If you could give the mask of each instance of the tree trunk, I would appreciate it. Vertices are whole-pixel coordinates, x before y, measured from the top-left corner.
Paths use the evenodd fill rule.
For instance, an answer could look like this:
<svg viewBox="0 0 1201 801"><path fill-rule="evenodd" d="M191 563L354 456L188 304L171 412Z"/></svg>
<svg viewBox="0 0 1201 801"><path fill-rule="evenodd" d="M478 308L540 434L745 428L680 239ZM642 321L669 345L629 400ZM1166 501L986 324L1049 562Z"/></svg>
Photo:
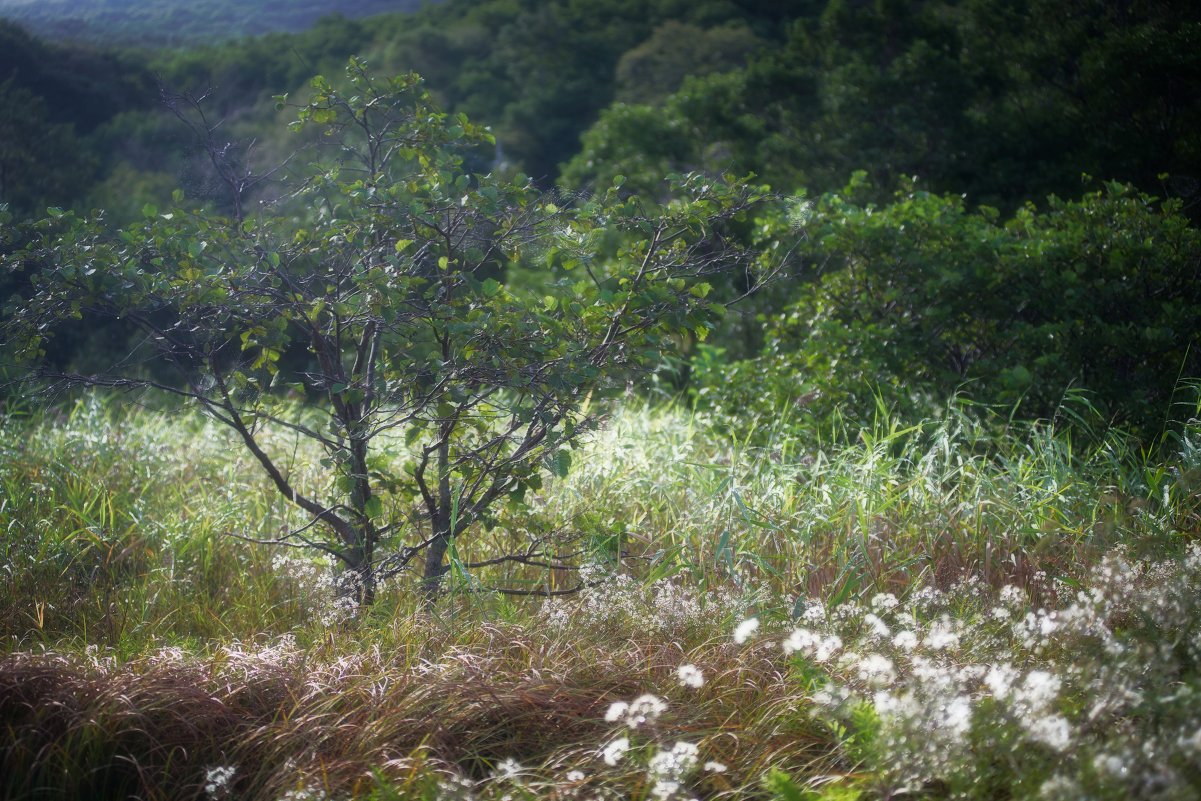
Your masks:
<svg viewBox="0 0 1201 801"><path fill-rule="evenodd" d="M377 588L377 582L374 567L373 549L369 539L372 533L368 531L359 531L360 543L350 551L350 567L356 575L355 579L354 596L357 603L363 607L370 606L375 600Z"/></svg>
<svg viewBox="0 0 1201 801"><path fill-rule="evenodd" d="M434 537L427 549L422 583L426 606L431 606L436 599L441 587L442 579L448 569L443 563L452 535L452 491L449 472L449 432L445 430L442 443L438 452L438 479L437 506L433 523Z"/></svg>
<svg viewBox="0 0 1201 801"><path fill-rule="evenodd" d="M357 574L356 600L362 606L370 606L375 600L377 583L374 568L374 550L377 534L368 509L372 495L367 462L368 442L360 436L357 406L348 410L347 428L350 432L351 467L354 485L350 495L350 502L354 515L353 527L355 538L352 551L356 563L352 566Z"/></svg>
<svg viewBox="0 0 1201 801"><path fill-rule="evenodd" d="M449 529L440 531L430 544L427 551L422 583L423 592L426 605L431 606L435 601L440 590L442 579L448 569L443 563L449 543Z"/></svg>

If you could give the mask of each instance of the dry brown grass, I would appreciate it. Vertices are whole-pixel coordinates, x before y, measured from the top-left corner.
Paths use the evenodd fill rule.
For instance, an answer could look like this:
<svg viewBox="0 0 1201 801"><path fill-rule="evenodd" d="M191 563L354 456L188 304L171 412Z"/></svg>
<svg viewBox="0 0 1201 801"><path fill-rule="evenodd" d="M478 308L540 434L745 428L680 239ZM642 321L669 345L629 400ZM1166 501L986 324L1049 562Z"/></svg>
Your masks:
<svg viewBox="0 0 1201 801"><path fill-rule="evenodd" d="M606 768L598 752L619 731L603 718L610 703L652 691L668 699L669 712L636 738L669 746L680 738L700 745L705 758L726 763L731 771L699 778L694 790L706 797L745 796L768 766L829 771L837 761L837 745L811 723L775 647L737 648L725 638L691 643L630 633L625 639L554 638L520 626L481 625L448 644L425 643L439 653L422 656L412 649L356 648L352 636L306 652L286 645L252 648L228 647L204 656L165 650L123 663L77 655L18 653L0 659L0 719L6 721L0 760L7 798L39 797L41 787L69 793L88 787L93 798L201 798L205 768L234 764L237 798L268 799L308 783L339 795L362 796L383 779L398 786L412 786L416 775L454 774L485 781L499 761L513 757L529 770L541 796L558 796L580 785L563 780L573 768L588 774L584 784L641 794L646 778L634 765ZM700 667L708 679L699 691L678 686L675 669L686 661Z"/></svg>

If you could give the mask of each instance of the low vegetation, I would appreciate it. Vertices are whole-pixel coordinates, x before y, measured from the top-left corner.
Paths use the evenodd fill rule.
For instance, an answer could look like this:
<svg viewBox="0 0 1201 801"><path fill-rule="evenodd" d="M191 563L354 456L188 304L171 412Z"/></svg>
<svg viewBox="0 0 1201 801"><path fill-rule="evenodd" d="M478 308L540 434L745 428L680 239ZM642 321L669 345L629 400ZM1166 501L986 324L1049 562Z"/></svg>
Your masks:
<svg viewBox="0 0 1201 801"><path fill-rule="evenodd" d="M89 396L62 412L8 413L2 443L4 549L0 709L10 728L0 755L6 798L88 790L96 797L223 798L697 797L878 798L905 792L923 797L1187 798L1198 789L1200 657L1201 430L1194 417L1152 458L1112 430L1067 436L1038 425L999 430L977 411L959 408L917 427L901 428L884 419L860 436L829 437L822 448L778 421L761 447L721 434L724 422L675 407L625 403L578 456L569 475L544 487L527 510L497 528L571 529L588 544L587 590L545 601L478 592L508 565L450 572L447 596L431 611L412 582L387 583L369 609L340 596L327 564L303 552L266 549L237 538L286 526L290 513L249 460L228 458L232 436L221 426ZM319 470L313 449L279 440L298 472ZM555 575L522 565L522 578L553 587Z"/></svg>

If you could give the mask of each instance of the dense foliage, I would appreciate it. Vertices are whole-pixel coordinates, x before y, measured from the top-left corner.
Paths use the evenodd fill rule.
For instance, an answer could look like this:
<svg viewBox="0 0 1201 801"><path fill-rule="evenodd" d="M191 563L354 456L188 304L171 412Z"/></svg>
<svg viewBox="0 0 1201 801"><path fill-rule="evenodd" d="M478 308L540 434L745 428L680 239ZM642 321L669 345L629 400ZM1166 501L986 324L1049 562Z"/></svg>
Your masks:
<svg viewBox="0 0 1201 801"><path fill-rule="evenodd" d="M653 175L657 170L709 168L756 172L780 189L836 190L854 170L867 170L884 199L899 180L915 176L936 192L966 193L969 204L989 203L1008 210L1053 193L1070 198L1079 193L1081 173L1130 182L1146 191L1158 191L1164 179L1170 191L1195 207L1201 182L1201 109L1191 88L1201 79L1201 21L1196 4L1185 2L1075 2L1067 12L1061 2L832 2L793 19L783 43L765 48L741 69L687 80L680 90L657 103L610 106L584 135L582 149L565 168L564 176L572 185L604 184L612 174Z"/></svg>
<svg viewBox="0 0 1201 801"><path fill-rule="evenodd" d="M1193 206L1201 179L1198 104L1191 89L1199 81L1201 24L1195 4L1170 0L1124 4L1079 2L1066 14L1059 3L931 0L919 3L766 2L538 2L448 0L411 13L360 19L327 16L311 30L141 56L174 89L217 89L216 100L238 132L262 136L272 127L256 108L263 97L297 89L314 72L327 72L356 52L382 71L418 71L444 105L491 126L499 138L496 161L521 169L546 186L563 174L569 185L607 187L616 173L644 185L666 170L754 171L778 190L835 191L854 170L867 169L884 200L899 179L917 176L934 191L968 194L969 204L988 203L1008 211L1053 192L1069 199L1080 192L1080 173L1132 183L1142 191L1171 193ZM178 170L176 143L160 133L147 137L146 121L125 120L106 141L136 140L142 153L122 156L139 170ZM103 82L121 82L129 68L73 71ZM20 66L17 73L44 70L61 56ZM66 205L84 198L84 186L55 202ZM45 90L51 109L63 105L61 94ZM130 105L99 100L95 104L117 111Z"/></svg>
<svg viewBox="0 0 1201 801"><path fill-rule="evenodd" d="M834 411L870 420L878 401L928 415L956 393L1030 417L1052 417L1069 391L1087 389L1100 412L1153 438L1163 429L1180 378L1201 375L1201 235L1180 212L1180 201L1161 202L1116 183L1073 202L1052 198L1043 212L1028 205L1003 222L995 209L967 210L961 198L909 189L881 207L855 199L866 188L855 183L844 192L824 195L813 204L798 198L791 215L767 224L785 228L803 214L807 239L798 251L798 281L783 312L766 317L764 352L757 359L725 365L711 349L698 362L696 395L705 403L744 417L750 409L769 416L796 403L821 419Z"/></svg>
<svg viewBox="0 0 1201 801"><path fill-rule="evenodd" d="M283 161L298 143L272 124L265 97L299 87L314 68L330 74L355 51L379 67L418 68L435 98L491 127L495 144L472 153L471 167L602 193L612 186L662 201L670 195L663 176L680 171L752 173L782 191L837 192L856 169L869 174L842 207L819 202L808 246L794 254L796 280L743 303L750 315L728 320L705 346L685 338L697 375L759 375L760 366L717 367L767 348L786 391L756 396L760 409L822 390L828 408L852 399L862 415L874 393L902 406L921 396L938 406L950 391L1005 405L1022 400L1023 414L1048 415L1068 387L1092 391L1100 407L1143 430L1168 417L1174 381L1195 371L1195 321L1190 314L1195 215L1201 105L1190 90L1198 79L1201 21L1192 5L1163 0L1123 5L1080 1L1065 15L1058 3L927 0L921 3L609 2L598 4L451 1L367 21L328 16L309 30L149 55L114 55L41 44L13 26L4 27L7 78L0 88L7 129L0 161L0 195L19 217L50 205L105 208L110 223L136 222L146 201L165 206L176 184L194 200L222 204L221 182L170 113L153 105L152 68L169 90L206 94L209 113L231 143L255 142L260 164ZM804 229L803 215L783 215L737 229L745 244L763 248L784 228ZM1078 197L1092 189L1082 173L1125 184L1124 201ZM867 290L893 260L902 265L883 300ZM65 364L85 356L77 344L66 340L50 355ZM914 182L935 196L897 201L892 192ZM125 332L109 328L91 350L124 344ZM1151 211L1139 192L1168 198L1157 220ZM910 236L924 224L943 245ZM733 298L747 286L717 287ZM513 275L534 290L538 277ZM753 316L772 321L766 336ZM1108 219L1112 237L1095 223Z"/></svg>

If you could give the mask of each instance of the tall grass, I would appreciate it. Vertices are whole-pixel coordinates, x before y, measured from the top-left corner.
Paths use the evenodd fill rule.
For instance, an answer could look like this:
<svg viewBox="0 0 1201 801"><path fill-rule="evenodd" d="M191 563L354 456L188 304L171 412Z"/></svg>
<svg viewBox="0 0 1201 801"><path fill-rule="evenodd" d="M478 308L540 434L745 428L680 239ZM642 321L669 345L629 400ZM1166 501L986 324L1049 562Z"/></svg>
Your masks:
<svg viewBox="0 0 1201 801"><path fill-rule="evenodd" d="M1171 452L1152 457L1115 430L1074 439L1045 424L1010 425L1003 431L954 407L943 419L905 428L886 418L826 449L778 430L762 446L714 435L715 421L671 410L640 408L618 412L580 460L583 467L553 489L546 501L547 513L622 533L625 541L662 574L679 571L709 587L728 582L773 596L804 595L841 599L929 584L943 586L973 574L996 586L1014 582L1031 587L1046 577L1069 577L1118 542L1157 548L1197 534L1197 427L1187 428Z"/></svg>
<svg viewBox="0 0 1201 801"><path fill-rule="evenodd" d="M190 798L734 798L1035 797L1189 797L1201 784L1189 761L1201 748L1201 721L1172 705L1201 690L1194 596L1201 599L1201 563L1188 549L1201 528L1201 427L1194 418L1154 454L1140 450L1118 432L1006 424L955 407L940 419L905 427L883 415L874 427L818 441L774 420L748 438L726 434L722 422L669 406L626 405L575 457L573 471L457 550L465 564L530 533L554 532L586 548L589 590L552 602L516 600L479 591L503 583L545 586L563 580L525 567L455 572L449 596L430 614L402 575L370 610L341 609L322 560L245 543L230 534L268 534L297 520L224 430L201 420L124 407L94 396L66 409L4 418L0 432L0 788L1 797ZM323 485L317 455L288 440L269 444L308 487ZM639 718L622 707L649 693L666 709ZM752 615L761 626L740 645L731 632ZM1023 694L1031 681L1055 688L1032 702ZM1140 737L1156 742L1159 756L1132 753Z"/></svg>

